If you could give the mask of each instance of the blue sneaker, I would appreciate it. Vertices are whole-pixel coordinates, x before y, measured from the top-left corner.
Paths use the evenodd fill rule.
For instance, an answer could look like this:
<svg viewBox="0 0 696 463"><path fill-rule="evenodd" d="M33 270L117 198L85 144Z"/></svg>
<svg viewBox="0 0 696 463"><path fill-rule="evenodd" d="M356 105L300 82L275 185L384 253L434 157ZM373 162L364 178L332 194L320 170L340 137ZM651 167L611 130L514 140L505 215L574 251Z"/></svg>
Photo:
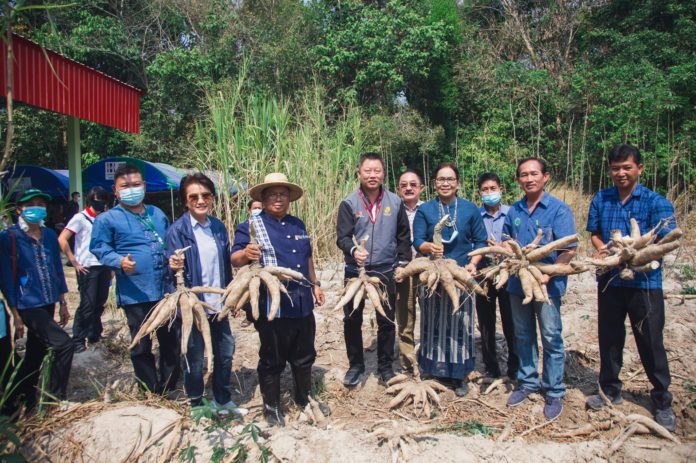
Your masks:
<svg viewBox="0 0 696 463"><path fill-rule="evenodd" d="M524 402L533 391L528 390L523 388L518 388L513 391L509 397L507 402L507 406L514 407L519 405Z"/></svg>
<svg viewBox="0 0 696 463"><path fill-rule="evenodd" d="M558 418L562 412L563 408L563 403L562 398L558 397L548 397L548 395L545 399L544 414L546 418L550 421L554 420Z"/></svg>

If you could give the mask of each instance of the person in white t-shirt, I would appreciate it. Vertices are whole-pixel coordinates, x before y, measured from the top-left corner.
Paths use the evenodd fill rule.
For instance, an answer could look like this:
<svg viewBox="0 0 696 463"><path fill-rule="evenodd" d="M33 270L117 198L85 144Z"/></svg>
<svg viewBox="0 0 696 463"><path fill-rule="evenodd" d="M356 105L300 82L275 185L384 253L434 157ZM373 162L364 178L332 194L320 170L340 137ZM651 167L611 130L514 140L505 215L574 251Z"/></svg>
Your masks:
<svg viewBox="0 0 696 463"><path fill-rule="evenodd" d="M110 283L112 278L112 272L110 268L100 264L96 257L89 251L93 222L97 215L104 211L109 200L109 193L101 187L93 187L86 196L87 205L84 210L74 214L58 238L61 249L75 269L80 293L80 304L76 311L73 326L73 340L75 344L75 354L86 350L86 342L95 343L100 340L102 331L101 316L108 297ZM75 239L74 251L71 247L69 241L74 235Z"/></svg>

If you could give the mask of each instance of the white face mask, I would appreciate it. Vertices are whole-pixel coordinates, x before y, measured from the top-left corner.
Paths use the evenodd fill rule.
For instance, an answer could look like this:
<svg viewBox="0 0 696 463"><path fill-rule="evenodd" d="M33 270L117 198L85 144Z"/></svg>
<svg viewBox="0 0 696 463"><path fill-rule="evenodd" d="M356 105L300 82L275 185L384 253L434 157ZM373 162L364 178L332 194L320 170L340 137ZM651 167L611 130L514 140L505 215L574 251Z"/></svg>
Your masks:
<svg viewBox="0 0 696 463"><path fill-rule="evenodd" d="M262 209L252 209L251 212L251 216L254 217L261 215Z"/></svg>

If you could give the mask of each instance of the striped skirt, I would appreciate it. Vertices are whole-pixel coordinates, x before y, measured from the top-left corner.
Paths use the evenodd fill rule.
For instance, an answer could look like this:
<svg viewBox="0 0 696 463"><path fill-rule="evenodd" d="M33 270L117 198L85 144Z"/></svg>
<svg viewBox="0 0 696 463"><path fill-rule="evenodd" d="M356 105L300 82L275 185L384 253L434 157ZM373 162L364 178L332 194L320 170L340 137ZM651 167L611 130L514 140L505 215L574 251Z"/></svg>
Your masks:
<svg viewBox="0 0 696 463"><path fill-rule="evenodd" d="M473 315L473 301L471 297L462 303L460 310L456 314L452 313L452 304L449 296L442 297L438 291L429 297L425 297L425 288L420 285L418 294L421 311L420 342L418 353L418 362L422 374L443 378L462 379L475 368L474 322ZM460 300L464 300L467 295L460 293Z"/></svg>

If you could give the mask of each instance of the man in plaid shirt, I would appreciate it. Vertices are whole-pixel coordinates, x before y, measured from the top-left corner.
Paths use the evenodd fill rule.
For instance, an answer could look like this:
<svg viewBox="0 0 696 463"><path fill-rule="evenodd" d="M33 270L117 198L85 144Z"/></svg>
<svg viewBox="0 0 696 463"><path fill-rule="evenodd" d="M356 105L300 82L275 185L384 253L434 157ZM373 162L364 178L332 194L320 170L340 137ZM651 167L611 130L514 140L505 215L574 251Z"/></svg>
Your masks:
<svg viewBox="0 0 696 463"><path fill-rule="evenodd" d="M600 360L599 384L611 402L618 404L622 402L621 391L622 383L619 379L625 338L625 317L629 317L642 364L653 387L651 397L655 410L655 420L667 429L673 432L676 426L676 419L671 406L672 396L668 389L671 380L663 338L665 315L662 287L662 268L645 273L636 273L635 280L625 280L618 278L616 269L598 278L598 329ZM660 239L675 227L673 206L666 198L640 184L639 179L643 169L639 150L629 144L615 146L608 156L611 177L615 186L598 192L591 202L586 230L592 234L591 241L597 252L597 257L602 257L608 253L605 247L613 230L619 230L623 236L630 234L630 218L638 222L642 234L659 225L657 234ZM604 401L598 394L588 398L586 403L589 408L597 410L604 406Z"/></svg>

